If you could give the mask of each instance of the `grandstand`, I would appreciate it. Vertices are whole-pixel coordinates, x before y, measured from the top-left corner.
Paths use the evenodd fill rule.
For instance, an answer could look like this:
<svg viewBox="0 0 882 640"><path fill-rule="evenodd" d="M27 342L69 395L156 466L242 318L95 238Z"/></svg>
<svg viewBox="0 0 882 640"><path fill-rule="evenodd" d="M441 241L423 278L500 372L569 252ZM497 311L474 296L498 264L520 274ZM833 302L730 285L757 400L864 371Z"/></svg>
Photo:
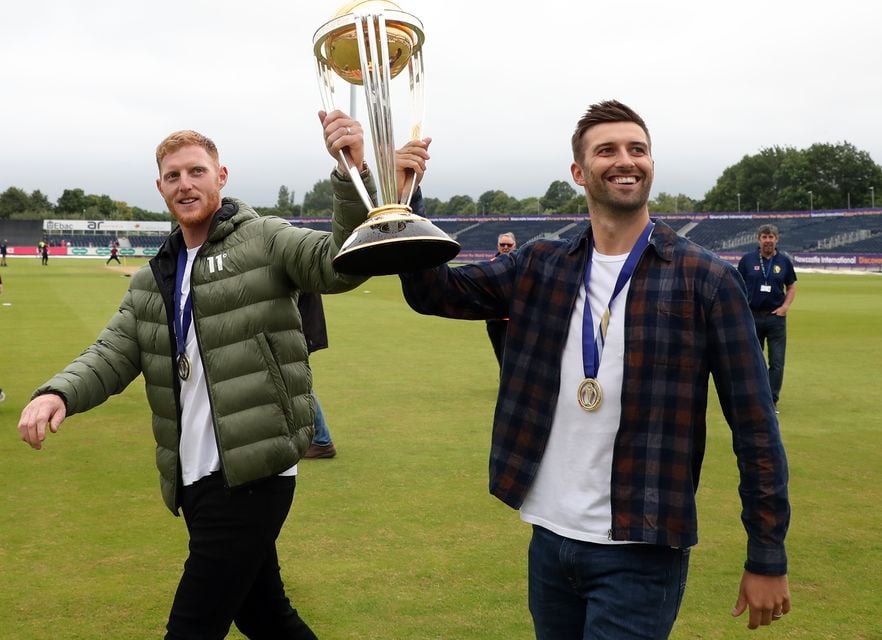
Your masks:
<svg viewBox="0 0 882 640"><path fill-rule="evenodd" d="M794 256L796 266L848 267L878 271L882 270L882 209L862 209L806 212L767 213L686 213L654 215L688 238L733 262L756 245L756 230L763 223L775 224L780 230L779 247ZM167 235L171 223L152 223L100 221L47 221L0 220L0 236L17 249L11 255L33 255L39 242L45 238L53 249L53 255L104 256L112 242L119 242L121 255L146 256L154 254ZM460 261L485 259L494 256L498 234L514 232L519 245L541 238L570 240L583 231L588 217L565 215L543 216L497 216L441 217L430 220L461 244ZM330 218L290 218L291 224L324 231L331 231ZM110 224L126 224L125 228L107 229ZM153 229L149 224L166 224L164 229Z"/></svg>
<svg viewBox="0 0 882 640"><path fill-rule="evenodd" d="M10 256L36 255L38 243L44 242L49 245L51 256L108 256L112 244L118 245L120 256L146 256L153 255L171 230L171 221L131 221L66 219L48 220L0 220L0 237L8 244Z"/></svg>
<svg viewBox="0 0 882 640"><path fill-rule="evenodd" d="M654 219L663 220L682 235L733 262L757 245L757 227L766 223L777 225L780 233L779 247L794 256L797 266L864 269L877 271L882 270L882 209L779 213L686 213L653 215ZM504 232L514 232L519 245L541 238L570 240L583 231L588 217L563 215L545 216L498 216L430 218L433 223L461 244L462 249L458 259L467 261L485 259L494 256L498 235ZM327 218L319 219L291 218L293 224L323 230L330 230L330 222Z"/></svg>
<svg viewBox="0 0 882 640"><path fill-rule="evenodd" d="M878 236L882 241L882 214L868 215L829 215L812 217L803 215L786 218L754 216L749 220L717 219L710 218L702 221L686 235L694 241L714 251L735 250L747 250L756 244L756 230L762 224L775 224L780 232L779 247L787 251L810 251L865 252L857 247L857 243ZM872 246L879 246L872 243L863 243Z"/></svg>

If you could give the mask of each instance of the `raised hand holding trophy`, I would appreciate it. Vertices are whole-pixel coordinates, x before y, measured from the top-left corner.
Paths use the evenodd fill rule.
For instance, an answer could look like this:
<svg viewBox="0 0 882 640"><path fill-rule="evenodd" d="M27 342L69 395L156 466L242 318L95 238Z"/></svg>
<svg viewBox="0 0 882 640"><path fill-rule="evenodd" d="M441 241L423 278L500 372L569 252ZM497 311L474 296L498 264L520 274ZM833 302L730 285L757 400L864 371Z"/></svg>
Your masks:
<svg viewBox="0 0 882 640"><path fill-rule="evenodd" d="M421 137L424 106L422 45L425 40L421 22L388 0L357 0L342 7L335 17L316 31L313 42L320 89L325 110L330 112L336 109L334 102L334 75L349 83L364 86L369 126L377 168L380 203L373 203L359 175L360 167L353 167L342 150L341 157L369 213L368 219L353 232L334 259L334 268L343 273L362 275L381 275L420 270L444 263L458 254L460 246L428 220L412 213L410 205L415 183L412 175L400 198L396 177L395 150L389 82L407 68L411 101L411 141Z"/></svg>

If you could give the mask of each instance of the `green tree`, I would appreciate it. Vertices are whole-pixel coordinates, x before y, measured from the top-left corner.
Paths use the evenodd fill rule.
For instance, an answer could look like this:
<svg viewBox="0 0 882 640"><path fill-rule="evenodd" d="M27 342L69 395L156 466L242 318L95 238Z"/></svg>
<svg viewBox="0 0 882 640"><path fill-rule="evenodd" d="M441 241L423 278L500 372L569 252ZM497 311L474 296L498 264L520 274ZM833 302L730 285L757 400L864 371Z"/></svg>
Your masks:
<svg viewBox="0 0 882 640"><path fill-rule="evenodd" d="M540 198L540 202L543 208L547 211L557 213L563 212L561 209L563 205L568 204L572 199L578 195L575 189L568 183L562 180L558 180L552 182L546 191L545 195Z"/></svg>
<svg viewBox="0 0 882 640"><path fill-rule="evenodd" d="M709 211L736 211L740 206L741 210L784 211L805 210L812 206L816 209L829 209L870 206L869 187L882 181L882 168L872 160L868 153L858 150L849 142L835 144L816 143L804 150L787 147L774 147L763 149L757 154L743 157L741 161L726 168L712 189L706 193L700 208Z"/></svg>
<svg viewBox="0 0 882 640"><path fill-rule="evenodd" d="M302 208L304 215L331 216L333 209L333 192L330 179L324 179L315 183L310 191L307 191L304 197Z"/></svg>
<svg viewBox="0 0 882 640"><path fill-rule="evenodd" d="M543 211L540 200L537 196L530 196L519 201L518 210L518 214L535 215L541 215Z"/></svg>
<svg viewBox="0 0 882 640"><path fill-rule="evenodd" d="M56 205L56 210L60 217L67 217L82 216L86 208L86 198L83 189L78 188L74 189L65 189L62 194L58 199Z"/></svg>
<svg viewBox="0 0 882 640"><path fill-rule="evenodd" d="M153 221L171 221L171 214L167 212L155 212L136 207L131 207L132 215L132 220Z"/></svg>
<svg viewBox="0 0 882 640"><path fill-rule="evenodd" d="M444 202L437 198L430 197L422 199L425 207L425 215L430 216L442 216L446 215L447 203Z"/></svg>
<svg viewBox="0 0 882 640"><path fill-rule="evenodd" d="M474 216L477 212L476 202L468 195L455 195L448 200L446 207L445 215L454 216Z"/></svg>
<svg viewBox="0 0 882 640"><path fill-rule="evenodd" d="M649 208L652 213L668 213L691 212L696 211L696 207L697 201L681 193L676 195L669 194L665 192L660 192L655 199L649 201Z"/></svg>
<svg viewBox="0 0 882 640"><path fill-rule="evenodd" d="M85 207L85 217L88 219L111 219L116 211L116 206L113 200L108 195L99 195L89 194L84 196L83 200Z"/></svg>
<svg viewBox="0 0 882 640"><path fill-rule="evenodd" d="M870 207L869 186L879 183L882 178L882 167L875 163L867 152L858 150L855 146L847 142L835 144L825 144L817 143L810 146L805 153L812 176L812 186L814 209L834 209L851 207Z"/></svg>
<svg viewBox="0 0 882 640"><path fill-rule="evenodd" d="M587 215L587 205L585 195L574 195L574 196L551 212L549 213L555 213L567 215Z"/></svg>
<svg viewBox="0 0 882 640"><path fill-rule="evenodd" d="M117 220L134 220L133 215L133 209L125 201L113 201L114 210L111 216L112 219Z"/></svg>
<svg viewBox="0 0 882 640"><path fill-rule="evenodd" d="M509 215L518 213L519 203L517 199L512 197L501 191L497 191L489 203L489 211L495 214Z"/></svg>
<svg viewBox="0 0 882 640"><path fill-rule="evenodd" d="M0 218L9 218L15 215L22 214L31 210L31 199L25 191L17 187L10 187L0 195Z"/></svg>
<svg viewBox="0 0 882 640"><path fill-rule="evenodd" d="M40 190L36 190L31 193L30 198L31 205L29 210L37 212L50 212L55 208L49 200Z"/></svg>
<svg viewBox="0 0 882 640"><path fill-rule="evenodd" d="M276 215L284 216L289 215L294 211L294 193L289 191L288 186L282 185L279 189L276 206L275 207L278 212Z"/></svg>
<svg viewBox="0 0 882 640"><path fill-rule="evenodd" d="M500 203L504 203L506 198L508 198L507 194L499 190L488 190L481 194L476 202L477 212L480 215L491 215L505 212L494 208L494 202Z"/></svg>

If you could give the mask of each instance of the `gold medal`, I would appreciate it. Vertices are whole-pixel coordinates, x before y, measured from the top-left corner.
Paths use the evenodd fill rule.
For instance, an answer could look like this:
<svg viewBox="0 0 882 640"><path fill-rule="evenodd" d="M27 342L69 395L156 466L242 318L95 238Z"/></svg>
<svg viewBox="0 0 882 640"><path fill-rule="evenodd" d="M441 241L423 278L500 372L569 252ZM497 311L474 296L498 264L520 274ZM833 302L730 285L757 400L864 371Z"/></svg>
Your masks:
<svg viewBox="0 0 882 640"><path fill-rule="evenodd" d="M580 384L578 390L578 398L579 404L584 411L591 412L597 410L601 404L602 400L602 389L598 381L594 378L585 378Z"/></svg>
<svg viewBox="0 0 882 640"><path fill-rule="evenodd" d="M181 353L178 357L177 362L178 374L182 380L186 380L190 377L191 367L189 359L185 353Z"/></svg>

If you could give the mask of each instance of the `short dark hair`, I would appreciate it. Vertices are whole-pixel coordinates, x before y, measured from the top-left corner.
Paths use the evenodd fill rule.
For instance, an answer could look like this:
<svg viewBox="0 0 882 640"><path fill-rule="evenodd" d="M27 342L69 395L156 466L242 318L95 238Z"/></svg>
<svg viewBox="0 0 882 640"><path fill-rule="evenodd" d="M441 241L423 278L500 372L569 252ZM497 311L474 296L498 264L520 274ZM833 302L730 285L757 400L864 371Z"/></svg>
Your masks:
<svg viewBox="0 0 882 640"><path fill-rule="evenodd" d="M592 104L578 122L572 137L572 148L575 161L578 162L582 160L582 137L588 129L599 124L621 122L632 122L640 126L646 134L648 143L651 149L651 138L647 127L643 119L631 108L616 100L609 100Z"/></svg>
<svg viewBox="0 0 882 640"><path fill-rule="evenodd" d="M772 224L762 224L759 228L757 233L758 237L765 234L769 234L779 237L779 231L778 227Z"/></svg>

